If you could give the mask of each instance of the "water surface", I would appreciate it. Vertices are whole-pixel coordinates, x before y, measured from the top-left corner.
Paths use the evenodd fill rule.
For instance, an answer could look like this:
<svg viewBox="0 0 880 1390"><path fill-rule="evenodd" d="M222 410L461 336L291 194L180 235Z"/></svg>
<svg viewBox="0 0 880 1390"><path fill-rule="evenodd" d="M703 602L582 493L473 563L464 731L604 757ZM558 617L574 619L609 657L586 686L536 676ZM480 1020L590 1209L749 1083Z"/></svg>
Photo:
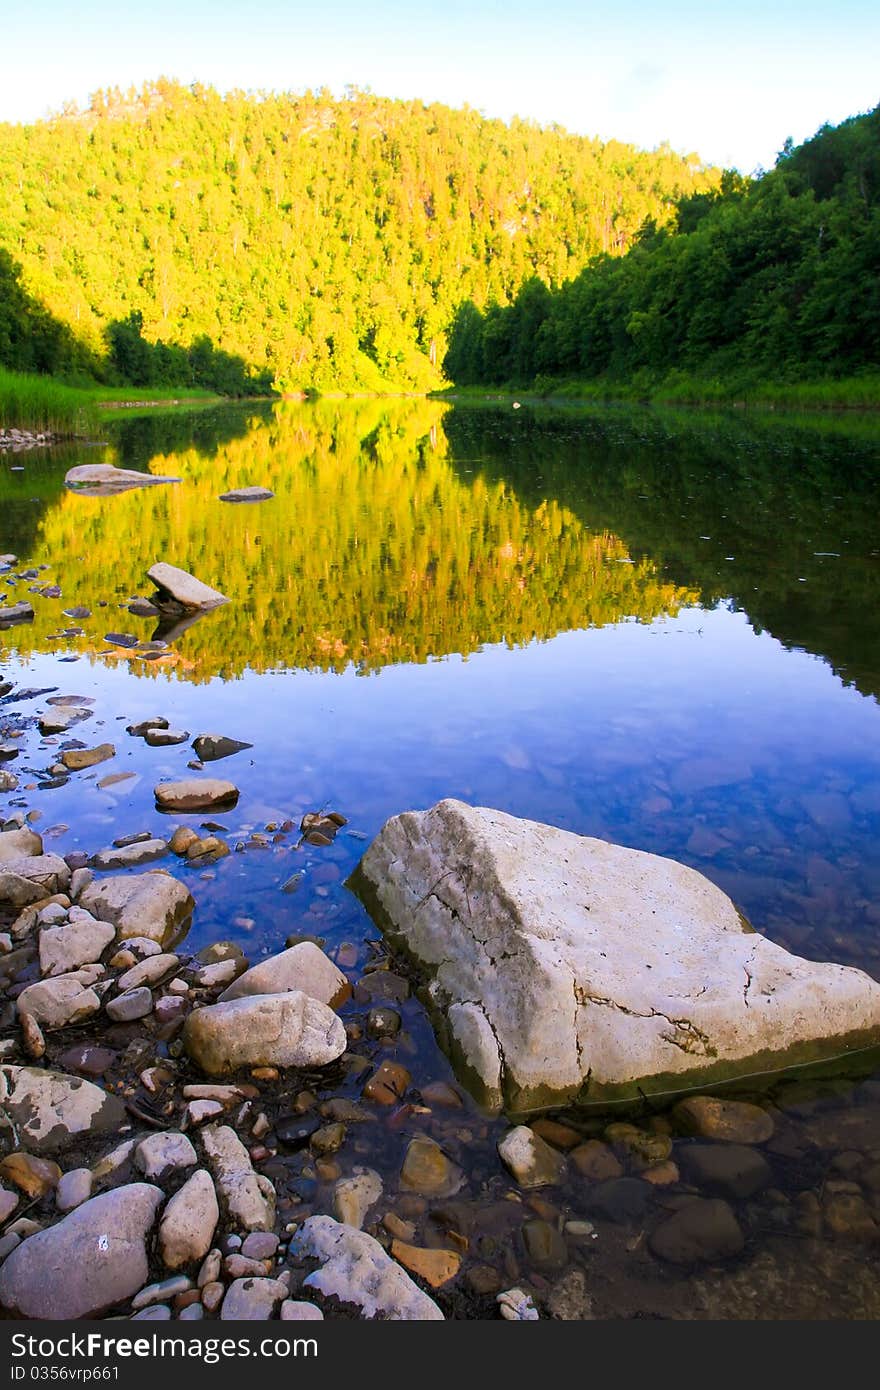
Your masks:
<svg viewBox="0 0 880 1390"><path fill-rule="evenodd" d="M221 731L254 746L211 769L241 787L237 810L220 818L237 852L206 871L188 870L198 907L188 945L237 938L252 956L279 949L290 932L319 933L331 952L350 942L363 965L377 932L343 882L387 816L451 796L677 858L707 873L770 938L808 957L856 965L880 979L880 588L878 434L873 424L606 412L452 408L436 401L297 403L114 423L106 447L19 456L0 465L0 549L19 556L13 573L46 564L38 579L16 580L11 597L33 599L35 622L1 633L0 679L96 697L96 717L73 734L116 743L116 760L54 787L46 771L58 754L31 727L40 699L0 704L0 716L31 722L16 770L27 774L11 804L38 810L52 849L96 851L122 833L170 828L153 807L152 787L162 778L186 774L189 746L153 750L124 734L125 724L160 713L192 734ZM145 570L160 558L188 569L232 598L159 651L131 652L105 636L159 637L154 624L127 612L130 597L150 593ZM101 499L72 495L62 483L71 463L101 459L181 477L181 483ZM870 1090L847 1088L810 1101L867 1127L845 1144L880 1159L880 1122ZM320 807L345 813L349 823L329 848L302 847L276 827ZM424 1081L448 1071L414 999L403 1045ZM828 1310L843 1316L851 1246L843 1243L823 1277ZM272 488L276 498L258 505L224 505L220 493L252 483ZM829 1156L841 1147L808 1110L806 1143ZM779 1168L780 1209L797 1196L799 1176ZM648 1297L630 1266L621 1312ZM477 1142L463 1146L476 1174L492 1168ZM30 587L59 583L61 598L31 595ZM91 610L87 620L62 615L75 604ZM787 1225L759 1215L758 1232ZM109 771L134 775L101 788Z"/></svg>

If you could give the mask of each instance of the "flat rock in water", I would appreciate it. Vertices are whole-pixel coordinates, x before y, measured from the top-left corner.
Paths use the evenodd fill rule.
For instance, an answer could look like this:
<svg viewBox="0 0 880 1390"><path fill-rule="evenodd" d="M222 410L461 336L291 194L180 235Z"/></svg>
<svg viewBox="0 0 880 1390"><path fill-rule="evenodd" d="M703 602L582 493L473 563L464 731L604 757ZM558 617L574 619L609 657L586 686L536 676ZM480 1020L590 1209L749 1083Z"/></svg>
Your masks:
<svg viewBox="0 0 880 1390"><path fill-rule="evenodd" d="M72 467L65 476L65 486L85 496L107 496L136 488L162 484L180 482L181 478L148 474L107 464L89 464Z"/></svg>
<svg viewBox="0 0 880 1390"><path fill-rule="evenodd" d="M726 894L694 870L668 859L447 799L427 812L407 812L388 821L355 871L356 889L387 934L428 972L434 1009L447 1017L451 1055L464 1080L491 1103L522 1115L577 1100L601 1102L710 1084L743 1074L770 1071L877 1044L880 1034L880 986L858 969L803 960L750 929Z"/></svg>
<svg viewBox="0 0 880 1390"><path fill-rule="evenodd" d="M151 838L146 840L116 848L110 848L97 852L91 859L92 867L103 870L132 867L155 861L165 856L169 851L167 841Z"/></svg>
<svg viewBox="0 0 880 1390"><path fill-rule="evenodd" d="M255 502L272 499L275 495L273 491L260 486L248 486L240 488L232 489L220 495L219 500L232 503Z"/></svg>
<svg viewBox="0 0 880 1390"><path fill-rule="evenodd" d="M212 608L229 602L228 598L217 590L212 588L185 571L165 562L158 562L148 570L147 575L159 591L161 601L170 600L186 609L199 609Z"/></svg>
<svg viewBox="0 0 880 1390"><path fill-rule="evenodd" d="M305 1279L303 1288L312 1289L327 1297L336 1296L341 1302L355 1306L365 1319L380 1317L387 1320L443 1320L442 1312L436 1303L418 1287L400 1265L390 1257L372 1236L325 1216L312 1216L291 1236L290 1251L294 1256L318 1259L321 1266Z"/></svg>
<svg viewBox="0 0 880 1390"><path fill-rule="evenodd" d="M252 744L234 739L221 735L208 733L197 736L193 741L192 745L199 759L204 762L216 761L251 748Z"/></svg>
<svg viewBox="0 0 880 1390"><path fill-rule="evenodd" d="M193 1010L184 1025L183 1040L187 1053L208 1075L222 1075L243 1066L313 1067L326 1065L341 1056L346 1046L346 1034L341 1020L326 1006L297 990L282 994L251 996Z"/></svg>
<svg viewBox="0 0 880 1390"><path fill-rule="evenodd" d="M86 1201L62 1221L26 1239L11 1253L0 1270L0 1307L31 1319L68 1320L95 1317L132 1295L145 1283L149 1270L145 1243L164 1195L159 1188L142 1182L123 1186Z"/></svg>
<svg viewBox="0 0 880 1390"><path fill-rule="evenodd" d="M21 1143L37 1154L50 1153L68 1148L73 1136L98 1134L118 1129L126 1120L127 1114L121 1101L87 1080L39 1068L7 1065L0 1068L0 1103L16 1126Z"/></svg>
<svg viewBox="0 0 880 1390"><path fill-rule="evenodd" d="M351 987L346 977L330 959L314 943L302 942L276 955L265 959L238 976L220 996L220 1002L257 994L282 994L296 989L335 1010L351 995Z"/></svg>
<svg viewBox="0 0 880 1390"><path fill-rule="evenodd" d="M25 601L11 605L0 605L0 627L7 627L19 623L33 621L35 615L32 605Z"/></svg>
<svg viewBox="0 0 880 1390"><path fill-rule="evenodd" d="M60 761L69 770L82 770L94 766L115 756L115 747L109 743L105 743L90 749L75 749L64 751L61 755Z"/></svg>
<svg viewBox="0 0 880 1390"><path fill-rule="evenodd" d="M153 728L145 730L144 741L148 746L155 747L171 746L186 742L189 737L189 731L169 728L161 729Z"/></svg>
<svg viewBox="0 0 880 1390"><path fill-rule="evenodd" d="M216 808L232 809L237 802L239 794L237 787L230 782L211 778L192 778L159 784L153 789L158 810L169 812L181 812L200 811Z"/></svg>
<svg viewBox="0 0 880 1390"><path fill-rule="evenodd" d="M117 928L117 939L121 941L128 937L147 937L163 945L177 937L183 925L192 914L195 903L186 887L164 871L156 870L142 874L102 880L91 884L80 895L80 905L98 919L112 923Z"/></svg>

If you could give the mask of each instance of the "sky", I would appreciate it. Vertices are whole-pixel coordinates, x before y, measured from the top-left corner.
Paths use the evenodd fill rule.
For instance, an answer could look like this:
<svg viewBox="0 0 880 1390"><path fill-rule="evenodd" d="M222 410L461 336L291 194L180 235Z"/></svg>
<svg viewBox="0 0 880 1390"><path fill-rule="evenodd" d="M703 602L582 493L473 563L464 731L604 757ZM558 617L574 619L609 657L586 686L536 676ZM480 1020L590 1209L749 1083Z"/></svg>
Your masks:
<svg viewBox="0 0 880 1390"><path fill-rule="evenodd" d="M409 0L266 0L247 8L238 0L155 0L143 5L121 5L118 0L47 0L26 6L6 0L2 29L3 79L0 89L0 121L31 121L60 110L67 101L83 105L97 88L138 86L160 76L227 89L298 92L325 87L338 96L350 85L382 95L469 106L491 117L521 116L590 136L627 141L650 150L665 140L676 150L746 173L771 167L787 136L798 143L822 126L869 109L880 101L880 3L876 0L743 0L738 3L686 0L444 0L443 4Z"/></svg>

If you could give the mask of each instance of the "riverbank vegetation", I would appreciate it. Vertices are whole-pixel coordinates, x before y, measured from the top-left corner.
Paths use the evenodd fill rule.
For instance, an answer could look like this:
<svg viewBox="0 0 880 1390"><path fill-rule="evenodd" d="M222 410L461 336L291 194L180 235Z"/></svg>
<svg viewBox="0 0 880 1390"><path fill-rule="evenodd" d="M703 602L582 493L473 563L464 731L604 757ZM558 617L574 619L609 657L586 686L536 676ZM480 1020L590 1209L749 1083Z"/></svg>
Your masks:
<svg viewBox="0 0 880 1390"><path fill-rule="evenodd" d="M726 173L717 188L681 199L674 220L664 227L647 220L626 256L598 256L576 277L557 288L530 277L509 305L494 304L483 310L467 299L458 308L443 368L457 386L529 385L539 394L708 403L731 401L804 406L880 404L880 108L823 130L798 148L787 142L773 171L754 181Z"/></svg>

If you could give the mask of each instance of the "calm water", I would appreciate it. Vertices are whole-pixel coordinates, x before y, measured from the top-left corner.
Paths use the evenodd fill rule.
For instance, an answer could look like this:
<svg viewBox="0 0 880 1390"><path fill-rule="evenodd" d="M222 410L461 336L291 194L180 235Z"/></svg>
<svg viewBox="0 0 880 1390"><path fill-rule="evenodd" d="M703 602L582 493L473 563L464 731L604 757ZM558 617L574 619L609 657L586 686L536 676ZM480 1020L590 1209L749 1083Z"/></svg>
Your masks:
<svg viewBox="0 0 880 1390"><path fill-rule="evenodd" d="M117 759L58 787L41 787L54 753L30 737L16 766L28 788L11 802L40 810L53 849L94 851L125 832L169 829L152 804L156 781L184 773L191 748L150 749L124 733L126 723L160 713L189 732L223 732L255 746L215 767L242 789L237 809L220 820L245 850L192 877L198 907L190 945L232 936L254 957L298 930L320 933L332 950L349 941L365 961L374 929L343 881L387 816L452 796L681 859L717 881L766 935L803 955L859 966L880 980L880 469L880 425L455 407L412 400L301 404L114 423L109 445L0 461L0 547L62 588L62 598L32 597L25 579L12 592L35 603L35 623L1 633L0 678L96 698L96 718L73 732L89 742L115 741ZM184 566L231 597L231 604L200 619L156 661L107 642L104 634L155 635L123 605L151 588L144 573L159 558ZM182 477L182 483L96 500L66 493L62 478L72 463L102 459ZM295 850L292 835L255 845L250 834L319 807L342 811L350 821L330 848ZM425 1078L447 1073L413 1000L407 1026ZM820 1103L858 1110L880 1157L880 1126L867 1090ZM219 493L250 483L273 488L275 500L254 507L221 504ZM0 705L3 716L33 717L40 701ZM88 620L62 616L74 604L92 610ZM134 775L102 789L105 775L121 771ZM298 891L280 890L298 872Z"/></svg>

